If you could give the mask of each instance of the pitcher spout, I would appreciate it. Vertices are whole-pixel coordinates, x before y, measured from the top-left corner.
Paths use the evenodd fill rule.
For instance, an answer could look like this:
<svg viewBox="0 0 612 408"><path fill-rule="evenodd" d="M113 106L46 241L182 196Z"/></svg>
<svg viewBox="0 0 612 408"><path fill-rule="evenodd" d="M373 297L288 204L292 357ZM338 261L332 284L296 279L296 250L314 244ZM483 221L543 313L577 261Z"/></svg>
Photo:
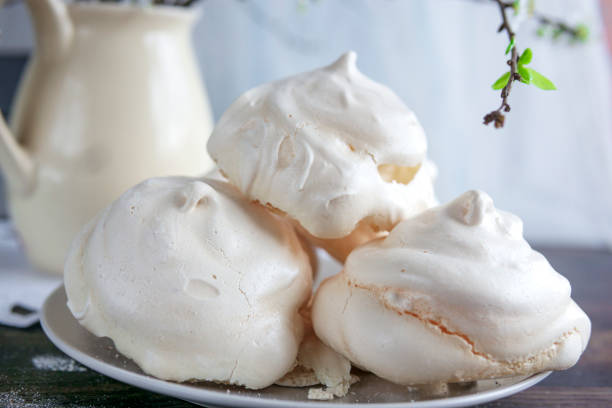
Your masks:
<svg viewBox="0 0 612 408"><path fill-rule="evenodd" d="M45 58L53 57L64 53L68 48L72 40L74 28L67 10L66 5L63 0L26 0L33 24L36 42L36 52L38 56Z"/></svg>
<svg viewBox="0 0 612 408"><path fill-rule="evenodd" d="M28 193L32 189L34 182L34 163L26 151L19 145L9 129L2 114L0 112L0 165L11 192L15 192L23 195Z"/></svg>

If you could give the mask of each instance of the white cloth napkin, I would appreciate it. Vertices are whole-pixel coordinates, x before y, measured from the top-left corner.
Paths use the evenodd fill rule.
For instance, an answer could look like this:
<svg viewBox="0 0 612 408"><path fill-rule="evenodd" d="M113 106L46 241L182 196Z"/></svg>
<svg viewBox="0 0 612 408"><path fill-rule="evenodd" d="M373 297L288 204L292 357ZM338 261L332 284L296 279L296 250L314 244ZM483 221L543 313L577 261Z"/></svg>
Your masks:
<svg viewBox="0 0 612 408"><path fill-rule="evenodd" d="M7 221L0 221L0 324L22 328L28 327L39 321L38 313L48 295L61 284L62 280L61 276L56 276L44 273L37 270L29 264L11 223ZM18 306L34 312L27 314L16 313L13 309Z"/></svg>

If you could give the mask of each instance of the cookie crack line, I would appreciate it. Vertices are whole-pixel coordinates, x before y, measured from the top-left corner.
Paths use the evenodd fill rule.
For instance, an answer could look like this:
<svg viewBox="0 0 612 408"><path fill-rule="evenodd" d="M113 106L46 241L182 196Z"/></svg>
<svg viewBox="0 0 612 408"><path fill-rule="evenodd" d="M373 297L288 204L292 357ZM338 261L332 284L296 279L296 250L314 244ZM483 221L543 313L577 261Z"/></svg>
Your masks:
<svg viewBox="0 0 612 408"><path fill-rule="evenodd" d="M238 365L238 359L236 359L232 368L229 376L227 382L230 384L232 384L232 382L234 375L236 369Z"/></svg>
<svg viewBox="0 0 612 408"><path fill-rule="evenodd" d="M240 274L240 278L238 284L238 289L245 299L249 308L249 311L252 312L253 308L253 307L246 293L242 287L242 282L244 278L244 274ZM250 312L248 317L250 318L251 313Z"/></svg>
<svg viewBox="0 0 612 408"><path fill-rule="evenodd" d="M393 305L385 300L384 296L380 295L390 290L387 288L382 288L372 285L366 285L348 280L348 284L356 288L375 292L378 296L378 300L382 303L384 307L395 312L401 316L411 316L431 327L432 326L436 327L442 334L457 337L467 343L470 352L475 355L492 362L498 362L487 354L477 350L473 340L471 339L464 333L450 329L440 322L436 320L421 316L417 313L407 309L401 309Z"/></svg>
<svg viewBox="0 0 612 408"><path fill-rule="evenodd" d="M496 359L489 354L477 350L475 343L469 336L464 333L450 329L440 321L430 318L424 317L413 311L396 307L396 306L388 302L383 295L393 288L380 287L373 285L369 285L358 283L346 278L349 288L356 288L372 292L376 294L380 303L386 308L396 313L401 316L410 316L420 321L430 327L434 327L443 334L459 338L467 344L471 353L476 356L481 357L494 364L498 364L502 366L511 367L523 363L537 360L539 356L550 352L555 348L561 345L564 340L571 335L579 333L576 327L564 333L552 343L550 347L535 353L523 359L506 361Z"/></svg>
<svg viewBox="0 0 612 408"><path fill-rule="evenodd" d="M353 294L352 289L352 288L353 287L349 286L349 294L346 299L345 303L343 307L342 312L341 314L344 315L348 306L349 302L352 297Z"/></svg>

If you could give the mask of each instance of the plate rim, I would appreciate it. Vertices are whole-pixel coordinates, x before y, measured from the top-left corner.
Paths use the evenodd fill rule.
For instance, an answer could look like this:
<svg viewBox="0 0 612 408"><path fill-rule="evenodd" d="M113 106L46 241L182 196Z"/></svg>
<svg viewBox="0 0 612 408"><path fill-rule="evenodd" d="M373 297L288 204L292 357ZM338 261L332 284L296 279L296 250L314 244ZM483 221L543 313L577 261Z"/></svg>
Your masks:
<svg viewBox="0 0 612 408"><path fill-rule="evenodd" d="M357 407L380 408L425 408L440 407L451 408L471 406L493 401L513 395L533 386L549 376L553 371L547 371L535 374L517 383L508 386L469 395L440 398L423 401L414 401L379 403L349 403L325 401L292 401L263 398L194 388L181 384L158 379L144 374L135 373L94 358L63 341L49 324L47 318L50 302L53 297L59 296L61 291L66 292L62 283L45 299L40 314L40 322L44 333L53 344L70 357L92 370L113 379L141 389L187 401L196 404L211 404L222 407L251 408L280 408L285 407L308 408L353 408Z"/></svg>

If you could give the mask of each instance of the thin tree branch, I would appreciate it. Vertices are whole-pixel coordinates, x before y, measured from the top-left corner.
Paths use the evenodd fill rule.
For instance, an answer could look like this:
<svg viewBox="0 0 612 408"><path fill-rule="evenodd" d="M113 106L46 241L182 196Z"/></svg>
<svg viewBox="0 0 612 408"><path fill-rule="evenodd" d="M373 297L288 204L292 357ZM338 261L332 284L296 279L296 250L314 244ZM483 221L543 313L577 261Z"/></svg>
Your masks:
<svg viewBox="0 0 612 408"><path fill-rule="evenodd" d="M502 101L499 108L485 115L483 119L485 126L493 121L495 128L500 128L504 126L505 116L502 112L509 112L511 108L508 102L508 98L512 89L512 85L514 81L520 81L521 77L517 70L518 64L518 54L516 45L512 45L511 54L510 58L507 62L510 67L510 76L508 82L501 91L501 95ZM492 0L497 3L502 17L502 22L498 30L498 32L506 31L510 44L515 44L515 37L516 35L511 26L506 11L509 8L513 8L513 3L500 0Z"/></svg>
<svg viewBox="0 0 612 408"><path fill-rule="evenodd" d="M572 26L561 20L555 19L534 11L533 16L540 24L540 28L551 27L554 29L553 34L554 38L562 34L568 34L572 40L579 41L585 41L588 36L588 30L584 24L579 24L575 26Z"/></svg>

